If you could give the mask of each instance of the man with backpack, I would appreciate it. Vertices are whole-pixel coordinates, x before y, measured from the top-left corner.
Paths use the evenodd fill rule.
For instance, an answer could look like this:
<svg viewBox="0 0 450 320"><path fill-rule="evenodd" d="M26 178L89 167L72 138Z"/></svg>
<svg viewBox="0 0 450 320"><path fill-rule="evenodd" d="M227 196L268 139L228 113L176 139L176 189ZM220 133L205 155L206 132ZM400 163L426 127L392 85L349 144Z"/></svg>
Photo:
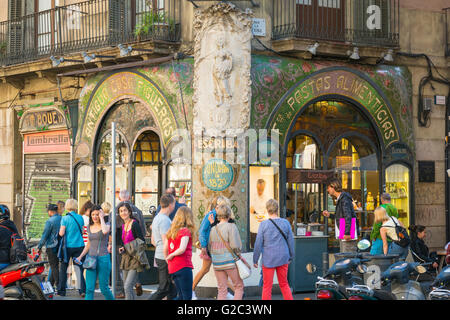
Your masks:
<svg viewBox="0 0 450 320"><path fill-rule="evenodd" d="M11 252L11 244L12 238L19 233L13 221L10 220L10 213L9 209L6 205L0 204L0 270L4 269L12 263L16 263L16 261L11 261L12 257Z"/></svg>

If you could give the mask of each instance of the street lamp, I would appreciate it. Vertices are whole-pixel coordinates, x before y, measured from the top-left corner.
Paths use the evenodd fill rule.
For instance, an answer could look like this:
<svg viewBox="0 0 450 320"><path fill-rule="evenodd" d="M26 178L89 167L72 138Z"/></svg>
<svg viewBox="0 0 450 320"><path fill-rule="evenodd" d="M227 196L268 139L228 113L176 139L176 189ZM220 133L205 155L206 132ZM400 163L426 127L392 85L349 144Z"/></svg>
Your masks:
<svg viewBox="0 0 450 320"><path fill-rule="evenodd" d="M309 45L307 49L312 55L316 55L316 51L319 46L319 43L316 42L314 45Z"/></svg>
<svg viewBox="0 0 450 320"><path fill-rule="evenodd" d="M360 59L359 52L359 48L354 46L353 51L347 51L347 53L350 59L354 60L358 60Z"/></svg>
<svg viewBox="0 0 450 320"><path fill-rule="evenodd" d="M125 45L121 44L119 44L118 47L120 51L120 56L126 56L130 54L134 49L134 51L143 52L154 52L154 50L141 48L132 48L130 45L126 47Z"/></svg>
<svg viewBox="0 0 450 320"><path fill-rule="evenodd" d="M95 55L97 54L88 55L87 52L82 52L82 55L84 59L84 63L88 63L97 58L115 58L115 56L105 55Z"/></svg>
<svg viewBox="0 0 450 320"><path fill-rule="evenodd" d="M52 62L52 66L54 67L58 67L61 63L66 62L84 62L81 60L67 59L63 57L57 58L55 56L51 56L50 59Z"/></svg>

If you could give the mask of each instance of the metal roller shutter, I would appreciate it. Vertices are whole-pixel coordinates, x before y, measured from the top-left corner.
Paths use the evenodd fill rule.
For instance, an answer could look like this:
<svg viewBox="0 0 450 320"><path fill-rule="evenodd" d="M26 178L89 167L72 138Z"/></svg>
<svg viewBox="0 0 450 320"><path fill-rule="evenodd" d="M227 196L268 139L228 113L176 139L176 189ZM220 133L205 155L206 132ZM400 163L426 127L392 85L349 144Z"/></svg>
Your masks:
<svg viewBox="0 0 450 320"><path fill-rule="evenodd" d="M70 153L56 153L54 154L25 154L25 175L24 179L25 195L25 229L27 239L34 240L40 239L48 216L46 208L49 203L55 203L60 200L65 202L70 196Z"/></svg>

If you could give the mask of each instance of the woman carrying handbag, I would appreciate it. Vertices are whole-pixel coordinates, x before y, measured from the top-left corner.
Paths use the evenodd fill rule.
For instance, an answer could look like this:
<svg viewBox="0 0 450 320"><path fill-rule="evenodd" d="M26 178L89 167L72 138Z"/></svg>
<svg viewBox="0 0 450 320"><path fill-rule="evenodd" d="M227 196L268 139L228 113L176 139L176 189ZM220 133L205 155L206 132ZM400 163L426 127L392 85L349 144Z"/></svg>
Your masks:
<svg viewBox="0 0 450 320"><path fill-rule="evenodd" d="M111 271L111 259L108 250L108 246L110 229L110 225L105 223L104 219L105 215L103 211L99 205L94 205L89 214L89 224L87 228L87 232L88 236L85 248L81 254L77 259L81 261L83 257L87 254L83 266L86 271L86 293L85 300L93 300L97 277L99 281L99 286L102 293L106 300L114 300L114 296L108 286L109 278Z"/></svg>
<svg viewBox="0 0 450 320"><path fill-rule="evenodd" d="M230 223L228 222L231 216L231 208L226 205L221 205L216 208L216 216L219 222L219 223L212 228L210 234L208 246L217 281L218 289L217 300L226 300L227 294L227 279L230 278L235 289L234 300L242 300L244 289L243 281L239 275L239 271L236 265L236 260L235 256L239 257L247 266L249 270L250 267L240 255L242 244L238 229L234 223Z"/></svg>
<svg viewBox="0 0 450 320"><path fill-rule="evenodd" d="M278 218L278 201L271 199L265 204L269 215L269 219L262 221L260 225L255 243L253 259L254 267L258 269L258 261L261 254L262 254L263 287L262 300L271 300L273 277L276 270L277 277L284 300L293 300L293 298L287 278L289 264L292 260L294 253L293 249L294 245L294 241L290 223L285 219Z"/></svg>

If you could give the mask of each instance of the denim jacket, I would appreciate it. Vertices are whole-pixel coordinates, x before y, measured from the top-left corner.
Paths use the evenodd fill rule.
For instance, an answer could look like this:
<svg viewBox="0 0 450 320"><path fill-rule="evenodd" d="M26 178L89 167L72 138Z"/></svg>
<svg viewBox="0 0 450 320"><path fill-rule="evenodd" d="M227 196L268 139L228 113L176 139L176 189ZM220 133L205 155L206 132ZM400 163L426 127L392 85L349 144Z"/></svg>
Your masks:
<svg viewBox="0 0 450 320"><path fill-rule="evenodd" d="M47 220L44 228L44 232L43 233L40 241L38 247L40 249L44 246L47 248L53 248L57 247L58 243L59 235L59 231L62 217L58 214L55 214Z"/></svg>

